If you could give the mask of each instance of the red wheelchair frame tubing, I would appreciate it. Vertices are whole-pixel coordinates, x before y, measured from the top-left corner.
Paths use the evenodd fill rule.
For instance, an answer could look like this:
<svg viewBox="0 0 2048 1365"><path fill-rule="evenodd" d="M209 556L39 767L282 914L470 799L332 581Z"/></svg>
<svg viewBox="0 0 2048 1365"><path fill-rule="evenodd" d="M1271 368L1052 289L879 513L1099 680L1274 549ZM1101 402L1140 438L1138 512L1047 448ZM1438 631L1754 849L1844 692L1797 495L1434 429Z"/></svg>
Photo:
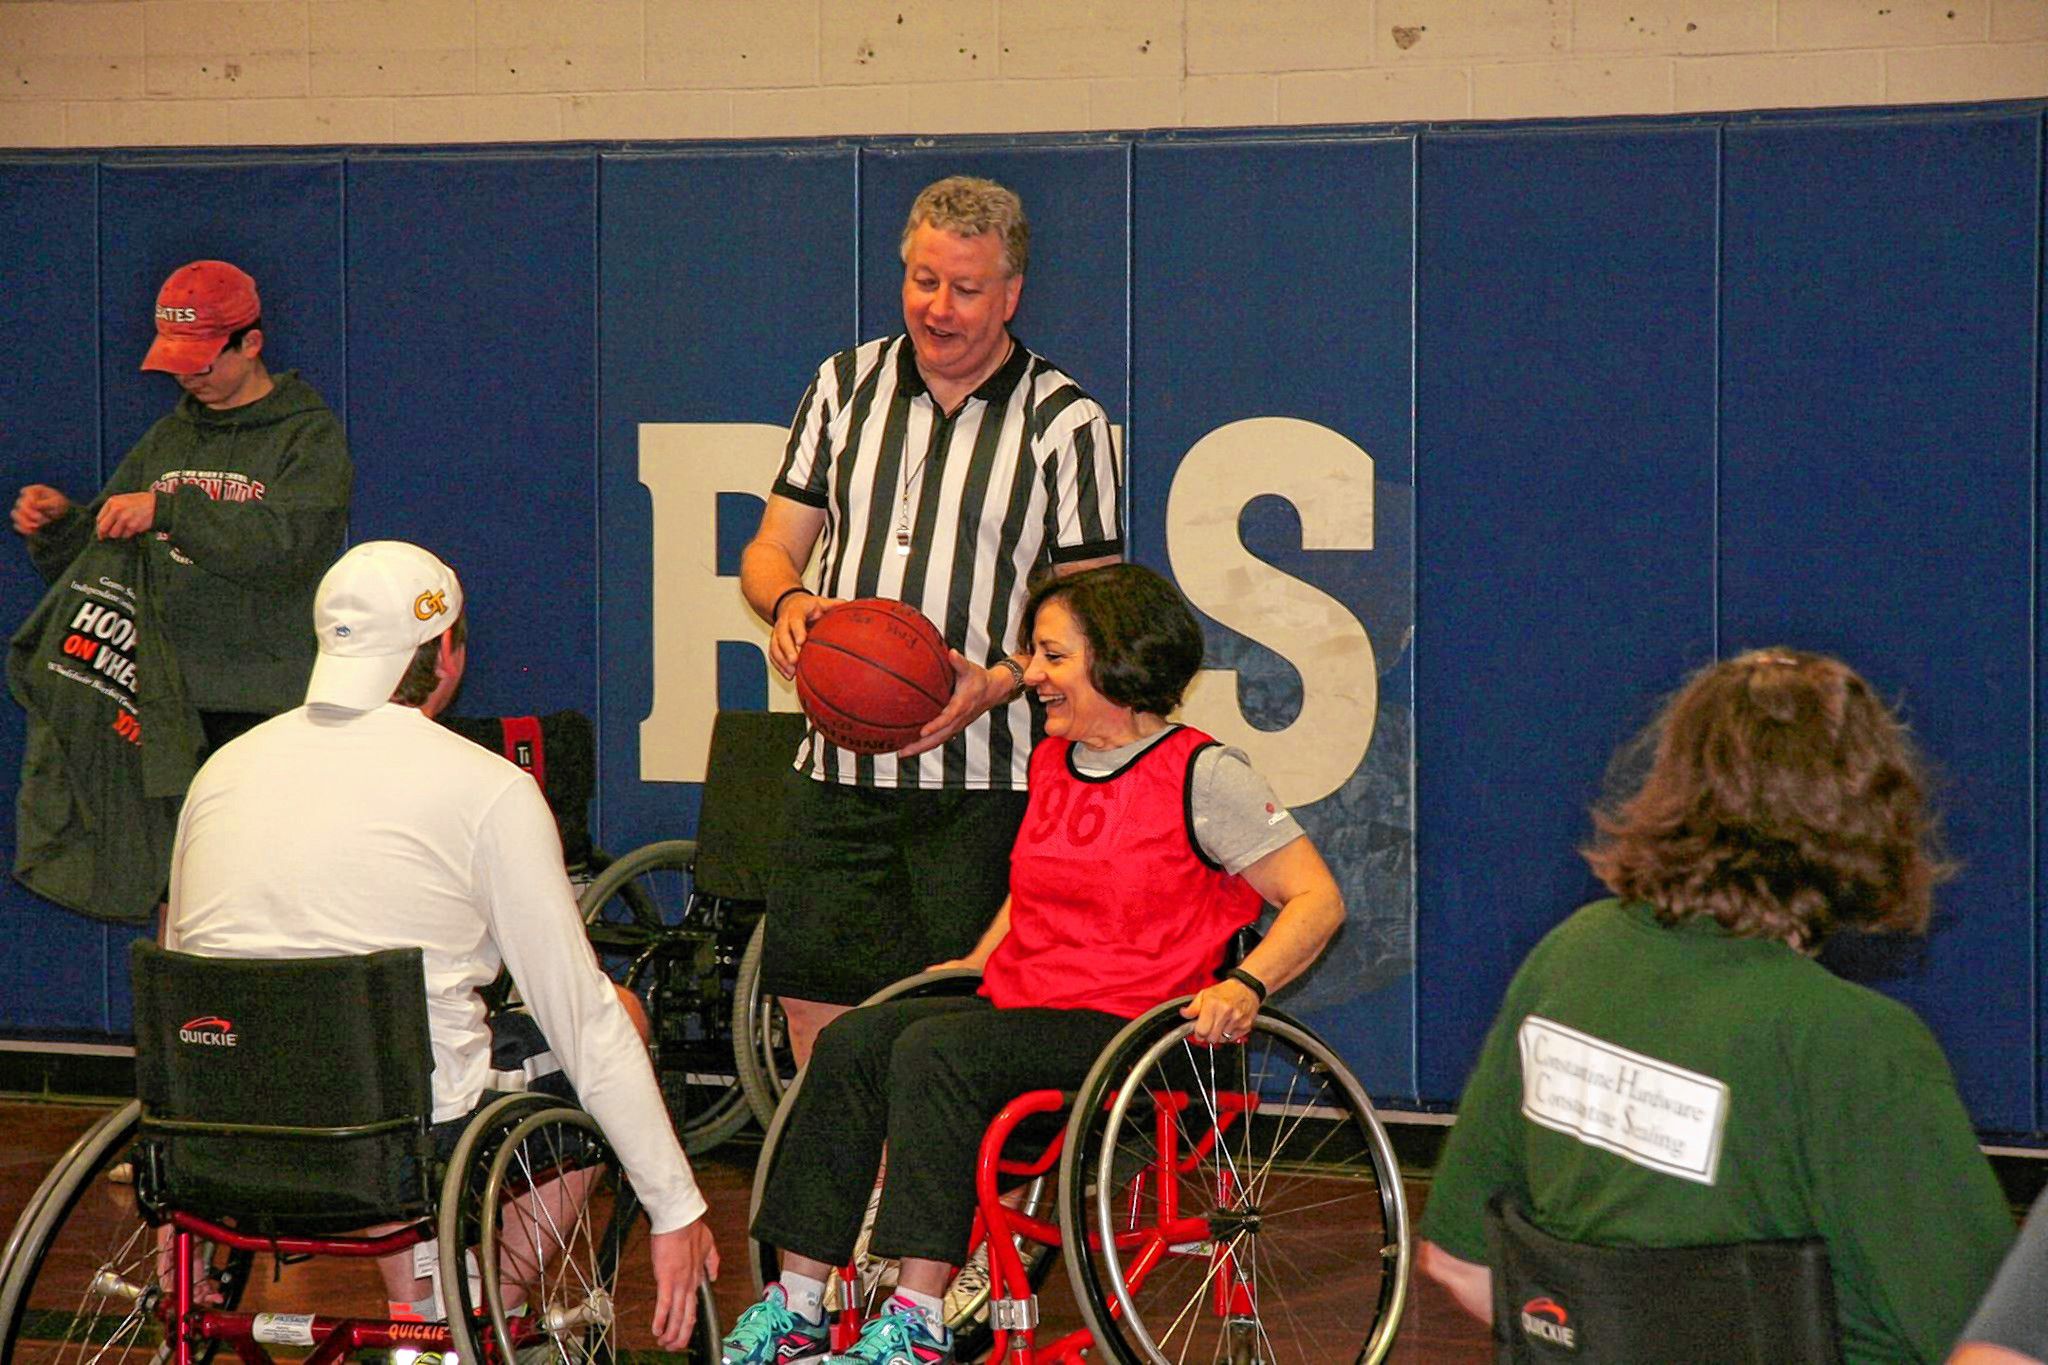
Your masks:
<svg viewBox="0 0 2048 1365"><path fill-rule="evenodd" d="M1187 1094L1172 1092L1155 1096L1155 1159L1134 1178L1125 1202L1124 1230L1113 1240L1124 1261L1126 1283L1136 1291L1174 1246L1212 1240L1207 1217L1180 1215L1178 1176L1196 1168L1215 1148L1225 1129L1257 1108L1257 1095L1219 1093L1215 1122L1199 1141L1182 1153L1180 1116L1192 1104ZM1066 1140L1063 1130L1034 1161L1005 1161L1002 1152L1019 1124L1037 1114L1060 1111L1072 1103L1073 1095L1056 1090L1036 1090L1018 1097L1001 1111L983 1136L977 1164L975 1242L986 1239L991 1273L991 1313L995 1299L1029 1300L1034 1292L1015 1241L1019 1236L1052 1248L1063 1244L1058 1224L1011 1209L1002 1199L1000 1177L1036 1178L1055 1168ZM991 1365L1087 1365L1095 1340L1085 1326L1039 1348L1035 1328L995 1330ZM1249 1316L1256 1310L1249 1285L1226 1246L1218 1245L1210 1254L1216 1260L1211 1307L1220 1316ZM1141 1226L1147 1185L1155 1191L1160 1206L1155 1220ZM1234 1194L1235 1183L1227 1170L1218 1197L1226 1200ZM1089 1233L1090 1245L1099 1245L1097 1234ZM1112 1316L1119 1316L1119 1305L1110 1305Z"/></svg>
<svg viewBox="0 0 2048 1365"><path fill-rule="evenodd" d="M243 1365L266 1365L274 1359L254 1337L259 1315L200 1308L193 1300L193 1240L198 1236L236 1249L285 1255L320 1255L353 1258L378 1258L433 1239L433 1228L424 1221L375 1237L265 1237L248 1234L188 1213L173 1211L168 1216L173 1229L174 1290L159 1310L167 1342L174 1342L171 1365L192 1365L194 1344L217 1341L231 1348ZM407 1348L422 1351L445 1351L452 1346L452 1333L445 1324L313 1315L302 1330L310 1340L291 1344L313 1346L301 1365L327 1365L359 1350ZM520 1338L539 1330L523 1322L513 1326Z"/></svg>

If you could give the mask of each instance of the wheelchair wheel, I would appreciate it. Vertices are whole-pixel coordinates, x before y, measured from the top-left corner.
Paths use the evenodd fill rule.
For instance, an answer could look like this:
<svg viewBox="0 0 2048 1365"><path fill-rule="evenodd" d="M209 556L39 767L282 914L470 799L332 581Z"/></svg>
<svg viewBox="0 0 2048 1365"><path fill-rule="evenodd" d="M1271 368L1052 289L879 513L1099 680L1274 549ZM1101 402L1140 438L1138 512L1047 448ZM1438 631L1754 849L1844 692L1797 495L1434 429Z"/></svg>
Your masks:
<svg viewBox="0 0 2048 1365"><path fill-rule="evenodd" d="M1278 1013L1262 1013L1243 1042L1212 1047L1195 1042L1175 1000L1134 1021L1108 1048L1077 1096L1060 1169L1059 1215L1070 1275L1081 1314L1105 1357L1121 1361L1379 1362L1390 1350L1405 1302L1411 1261L1405 1198L1390 1144L1357 1080L1314 1034Z"/></svg>
<svg viewBox="0 0 2048 1365"><path fill-rule="evenodd" d="M100 1120L65 1153L26 1205L0 1258L0 1360L26 1365L81 1365L85 1362L152 1362L166 1349L159 1309L163 1298L156 1271L157 1228L144 1219L134 1186L140 1105L133 1101ZM203 1271L227 1308L240 1304L253 1255L207 1246ZM194 1349L195 1361L211 1361L219 1343Z"/></svg>
<svg viewBox="0 0 2048 1365"><path fill-rule="evenodd" d="M623 1338L641 1327L618 1302L618 1282L627 1244L642 1221L632 1190L621 1182L613 1156L593 1118L541 1095L517 1095L495 1102L474 1119L457 1144L443 1189L439 1221L443 1287L458 1355L464 1360L610 1362L630 1355ZM697 1359L711 1361L718 1328L706 1296L700 1295L699 1326L691 1348Z"/></svg>
<svg viewBox="0 0 2048 1365"><path fill-rule="evenodd" d="M954 1333L954 1360L971 1361L982 1358L992 1344L993 1331L988 1322L990 1288L985 1251L977 1254L961 1269L945 1295L946 1324ZM856 1239L855 1264L861 1318L878 1314L896 1284L896 1260L867 1254L868 1238L878 1205L879 1183L876 1198L871 1197ZM972 994L980 983L978 971L947 969L917 975L889 985L862 1002L864 1006L902 998ZM750 1196L749 1223L753 1220L783 1140L785 1126L803 1080L800 1074L791 1079L766 1130ZM780 1257L777 1247L749 1238L750 1268L757 1298L780 1274ZM1028 1278L1035 1289L1050 1271L1054 1259L1053 1248L1026 1243L1022 1251ZM1050 1195L1041 1182L1026 1188L1024 1210L1041 1218L1049 1215ZM828 1310L835 1313L848 1306L839 1302L840 1281L828 1285Z"/></svg>
<svg viewBox="0 0 2048 1365"><path fill-rule="evenodd" d="M752 1115L735 1069L729 1002L734 993L735 954L724 927L705 914L702 903L693 897L694 840L669 840L646 845L609 864L586 889L579 904L588 937L609 971L642 999L651 1025L650 1052L665 1104L687 1153L702 1152L733 1136Z"/></svg>
<svg viewBox="0 0 2048 1365"><path fill-rule="evenodd" d="M731 1027L739 1081L752 1115L765 1132L797 1071L780 1002L761 991L761 973L766 919L757 920L741 958L735 986Z"/></svg>

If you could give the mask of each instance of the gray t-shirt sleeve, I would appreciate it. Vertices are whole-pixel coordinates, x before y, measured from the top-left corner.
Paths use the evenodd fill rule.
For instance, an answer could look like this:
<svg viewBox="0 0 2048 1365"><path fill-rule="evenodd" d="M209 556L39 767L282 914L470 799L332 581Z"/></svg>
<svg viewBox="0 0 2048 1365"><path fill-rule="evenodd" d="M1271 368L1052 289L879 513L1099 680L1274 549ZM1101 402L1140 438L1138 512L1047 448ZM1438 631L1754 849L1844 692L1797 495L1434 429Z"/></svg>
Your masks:
<svg viewBox="0 0 2048 1365"><path fill-rule="evenodd" d="M2039 1359L2048 1359L2048 1190L2035 1203L2018 1240L2007 1255L1991 1287L1963 1334L1961 1340L1996 1345Z"/></svg>
<svg viewBox="0 0 2048 1365"><path fill-rule="evenodd" d="M1240 749L1218 745L1202 750L1195 759L1192 798L1193 827L1197 842L1208 857L1235 874L1305 833Z"/></svg>

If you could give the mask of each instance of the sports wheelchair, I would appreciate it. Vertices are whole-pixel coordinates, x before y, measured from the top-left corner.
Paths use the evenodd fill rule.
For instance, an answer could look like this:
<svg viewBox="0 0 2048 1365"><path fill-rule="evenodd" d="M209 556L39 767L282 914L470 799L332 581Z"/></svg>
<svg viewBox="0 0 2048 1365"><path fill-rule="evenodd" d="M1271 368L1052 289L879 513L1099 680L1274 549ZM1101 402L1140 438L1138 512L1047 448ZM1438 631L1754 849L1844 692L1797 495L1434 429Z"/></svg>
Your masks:
<svg viewBox="0 0 2048 1365"><path fill-rule="evenodd" d="M696 838L649 843L603 868L580 899L590 940L624 985L641 995L649 1014L656 1071L685 1150L697 1153L734 1135L751 1117L765 1129L795 1068L779 1007L760 988L766 874L780 850L780 785L805 727L799 713L721 711L715 719Z"/></svg>
<svg viewBox="0 0 2048 1365"><path fill-rule="evenodd" d="M133 949L139 1099L110 1114L75 1142L32 1195L0 1256L0 1358L12 1362L209 1362L223 1348L242 1362L270 1361L269 1346L295 1348L317 1365L365 1351L452 1352L464 1362L612 1361L642 1311L618 1304L619 1272L643 1218L603 1136L588 1114L540 1094L510 1094L484 1107L464 1128L447 1162L438 1161L430 1131L432 1070L421 954L416 948L351 957L266 961L195 958L139 943ZM251 1271L264 1251L283 1264L315 1255L365 1258L438 1245L446 1324L386 1320L380 1314L279 1312ZM718 1333L708 1289L700 1295L694 1359L715 1360Z"/></svg>
<svg viewBox="0 0 2048 1365"><path fill-rule="evenodd" d="M1325 1042L1277 1010L1263 1010L1243 1041L1213 1046L1197 1042L1175 999L1132 1021L1109 1045L1076 1091L1029 1091L1004 1108L981 1138L972 1251L944 1301L958 1359L1070 1365L1083 1361L1378 1362L1390 1351L1406 1300L1412 1253L1404 1192L1391 1145L1362 1088ZM840 1271L828 1299L835 1350L846 1348L893 1284L893 1263L860 1252ZM1057 1249L1062 1250L1082 1325L1041 1344L1037 1295ZM866 1003L923 995L974 993L980 974L956 969L921 974L886 988ZM756 1207L778 1155L798 1076L768 1129L754 1183ZM779 1274L778 1250L756 1241L749 1248L757 1293Z"/></svg>

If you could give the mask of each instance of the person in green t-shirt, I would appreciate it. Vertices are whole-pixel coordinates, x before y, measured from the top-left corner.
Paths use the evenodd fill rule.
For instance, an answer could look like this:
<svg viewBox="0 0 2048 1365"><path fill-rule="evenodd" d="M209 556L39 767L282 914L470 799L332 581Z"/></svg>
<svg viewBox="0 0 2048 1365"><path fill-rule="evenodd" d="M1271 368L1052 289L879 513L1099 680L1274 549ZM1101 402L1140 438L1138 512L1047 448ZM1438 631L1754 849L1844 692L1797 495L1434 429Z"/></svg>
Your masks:
<svg viewBox="0 0 2048 1365"><path fill-rule="evenodd" d="M1862 678L1834 658L1774 647L1711 666L1694 677L1650 729L1655 758L1640 788L1617 806L1597 811L1587 862L1616 897L1584 907L1539 942L1515 975L1468 1083L1424 1212L1420 1267L1483 1321L1493 1316L1484 1222L1487 1199L1505 1189L1547 1233L1576 1242L1620 1246L1671 1246L1820 1237L1827 1245L1845 1361L1938 1361L1960 1331L2013 1236L2013 1220L1973 1134L1944 1055L1925 1025L1904 1005L1828 973L1812 956L1835 928L1920 933L1929 919L1931 887L1948 871L1935 847L1920 765L1902 725Z"/></svg>

